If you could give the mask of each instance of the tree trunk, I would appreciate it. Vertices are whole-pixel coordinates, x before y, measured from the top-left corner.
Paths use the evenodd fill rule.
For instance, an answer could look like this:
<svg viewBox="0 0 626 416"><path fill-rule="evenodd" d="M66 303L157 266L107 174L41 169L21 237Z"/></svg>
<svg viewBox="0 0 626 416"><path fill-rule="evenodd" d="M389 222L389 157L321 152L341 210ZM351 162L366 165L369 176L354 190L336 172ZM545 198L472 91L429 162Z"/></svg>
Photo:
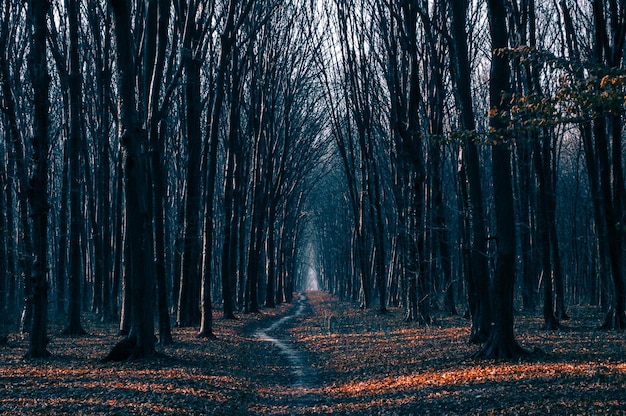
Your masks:
<svg viewBox="0 0 626 416"><path fill-rule="evenodd" d="M106 12L102 13L99 6L91 1L87 9L86 18L94 44L93 57L95 66L94 81L96 113L94 115L97 127L92 133L95 139L94 172L95 179L94 184L95 192L92 196L95 213L92 211L92 222L96 228L94 230L96 247L99 251L94 272L100 282L100 287L94 287L94 291L100 291L102 302L101 318L105 322L113 322L116 317L115 297L113 269L113 260L116 246L113 237L114 217L112 207L111 184L110 135L110 113L109 98L111 94L111 72L108 67L111 48L111 35L109 31L102 32L100 28L101 23L108 27L111 25L110 14Z"/></svg>
<svg viewBox="0 0 626 416"><path fill-rule="evenodd" d="M602 210L607 238L611 277L613 284L613 300L612 305L608 312L602 327L608 329L626 329L626 317L625 312L626 292L622 272L621 238L620 233L616 226L620 221L614 208L614 196L611 190L611 180L609 152L610 143L606 131L605 116L599 114L596 118L594 125L594 135L600 167L600 189L602 201Z"/></svg>
<svg viewBox="0 0 626 416"><path fill-rule="evenodd" d="M122 158L120 157L116 195L116 225L116 254L114 276L115 283L114 287L118 287L121 294L121 306L119 324L119 335L127 335L130 333L131 319L131 311L132 307L130 291L130 273L127 267L123 267L122 263L127 263L129 258L129 247L126 229L127 227L127 221L124 215L124 210L125 202L123 196L124 192L122 167L121 162Z"/></svg>
<svg viewBox="0 0 626 416"><path fill-rule="evenodd" d="M226 154L226 163L224 185L224 201L225 221L223 242L221 280L223 304L223 316L228 319L234 319L234 295L236 291L237 275L238 275L237 248L240 222L237 213L242 202L240 196L241 190L237 185L242 185L237 175L241 169L240 146L240 119L241 115L240 106L240 84L238 54L234 52L231 60L233 85L231 86L230 95L229 127Z"/></svg>
<svg viewBox="0 0 626 416"><path fill-rule="evenodd" d="M67 325L63 331L63 335L83 335L87 333L82 327L80 319L81 305L80 306L81 294L80 286L82 277L81 238L84 216L81 209L82 201L81 182L83 175L80 174L81 121L82 93L78 43L79 19L78 21L79 3L75 0L67 0L68 18L70 45L69 55L70 59L69 78L68 76L70 106L69 119L69 139L68 151L69 155L70 207L70 261L68 317Z"/></svg>
<svg viewBox="0 0 626 416"><path fill-rule="evenodd" d="M69 238L68 233L69 212L68 208L69 202L69 144L67 140L64 149L61 197L61 206L59 214L60 216L58 227L59 237L57 255L57 266L55 275L56 287L56 303L58 316L65 318L66 293L68 258L68 242Z"/></svg>
<svg viewBox="0 0 626 416"><path fill-rule="evenodd" d="M199 323L200 313L198 307L201 279L201 265L200 252L202 241L200 233L201 223L199 214L202 210L201 167L201 131L200 120L201 110L200 87L200 77L201 63L196 57L189 55L184 58L185 76L186 119L187 153L187 188L186 197L183 266L178 303L176 325L180 327L188 327ZM185 41L187 50L194 50L198 41L194 36L195 28L189 26L195 26L194 17L188 16L189 22L187 29L191 33L187 33Z"/></svg>
<svg viewBox="0 0 626 416"><path fill-rule="evenodd" d="M276 205L274 201L272 201L267 209L268 211L266 248L267 276L267 282L265 306L269 308L276 308L276 261L275 257L276 253L275 240L275 236L276 232L274 224L276 223Z"/></svg>
<svg viewBox="0 0 626 416"><path fill-rule="evenodd" d="M214 229L214 216L215 184L217 173L217 159L219 135L219 123L226 94L226 73L229 67L230 57L235 40L235 23L236 1L230 1L223 34L221 38L217 74L215 81L216 89L213 105L211 109L210 124L207 139L208 146L207 157L208 155L205 187L206 191L205 196L206 200L205 211L204 245L203 260L204 271L202 275L201 304L201 324L198 336L210 338L214 337L212 330L212 318L211 293Z"/></svg>
<svg viewBox="0 0 626 416"><path fill-rule="evenodd" d="M537 205L536 198L536 190L534 185L535 177L532 172L532 143L540 139L537 135L529 135L518 144L518 154L519 160L518 164L519 178L519 209L520 235L522 267L522 306L524 310L533 313L537 306L536 298L537 278L537 270L536 263L537 259L535 255L536 249L534 244L535 228L536 217L544 214L539 207L536 211L534 210Z"/></svg>
<svg viewBox="0 0 626 416"><path fill-rule="evenodd" d="M165 220L164 209L165 191L163 161L165 127L162 121L163 113L159 107L162 82L152 82L163 78L170 16L170 0L162 0L157 2L148 2L146 12L146 33L144 43L144 96L147 97L146 110L149 129L149 141L151 145L150 171L153 182L152 195L154 234L156 280L157 284L157 298L159 337L160 345L169 345L173 344L167 298L165 247Z"/></svg>
<svg viewBox="0 0 626 416"><path fill-rule="evenodd" d="M565 300L564 280L559 242L557 231L556 206L557 182L557 164L555 147L556 147L554 132L547 133L543 140L543 156L548 159L545 163L553 165L551 170L547 165L545 174L548 175L547 190L547 200L546 217L551 248L552 264L555 288L555 312L557 320L568 320L569 318L566 311Z"/></svg>
<svg viewBox="0 0 626 416"><path fill-rule="evenodd" d="M446 209L443 198L443 181L445 177L445 172L443 168L443 158L445 154L444 145L439 138L444 136L444 125L445 95L441 92L445 90L444 80L446 73L445 59L442 52L445 48L443 37L436 26L438 21L445 21L446 4L433 3L431 15L420 14L423 25L426 44L426 65L430 68L426 75L428 85L426 102L428 118L428 129L431 136L429 147L431 193L432 225L432 244L431 251L433 258L433 276L444 275L441 284L444 296L444 307L447 314L456 315L450 255L449 232L446 222Z"/></svg>
<svg viewBox="0 0 626 416"><path fill-rule="evenodd" d="M156 259L155 263L157 287L157 299L159 330L159 341L161 345L169 345L173 344L168 304L167 298L168 290L166 280L165 248L164 213L163 203L165 198L163 179L164 173L162 167L162 162L163 137L160 136L158 148L152 154L152 166L154 185L154 218L155 222L154 231ZM151 134L164 135L163 126Z"/></svg>
<svg viewBox="0 0 626 416"><path fill-rule="evenodd" d="M120 140L124 151L125 197L125 211L128 246L128 256L126 260L126 267L129 272L131 304L131 327L129 336L121 341L117 346L127 346L128 356L106 357L112 359L137 359L153 356L155 352L154 320L154 279L152 241L152 230L149 194L150 185L145 151L147 147L147 134L141 130L137 117L135 98L135 65L130 14L130 6L126 1L116 0L109 0L115 19L115 32L118 50L118 67L120 74L119 122ZM110 353L115 353L115 346Z"/></svg>
<svg viewBox="0 0 626 416"><path fill-rule="evenodd" d="M450 315L457 315L455 300L452 274L449 230L446 223L445 206L443 199L442 178L443 174L441 149L439 144L435 144L430 147L430 153L432 160L432 182L433 224L434 250L437 255L438 261L443 277L442 285L444 297L444 305L446 313Z"/></svg>
<svg viewBox="0 0 626 416"><path fill-rule="evenodd" d="M538 239L541 245L541 256L542 276L544 288L544 303L543 307L544 327L547 330L555 330L559 328L560 324L554 312L552 255L551 248L552 243L550 239L548 206L549 178L549 159L550 155L545 153L546 148L545 143L549 138L536 135L532 137L534 148L535 167L538 180L538 194L537 219ZM540 141L544 143L544 145L540 144Z"/></svg>
<svg viewBox="0 0 626 416"><path fill-rule="evenodd" d="M490 119L490 126L493 130L492 165L492 175L497 233L497 254L492 296L494 325L489 337L475 356L481 358L512 358L526 353L515 340L513 328L514 324L513 309L515 274L515 253L516 241L514 207L510 158L512 142L510 135L506 130L508 122L500 113L506 110L507 97L510 93L510 70L507 58L499 54L497 50L507 47L508 39L506 8L503 0L488 0L489 23L492 42L492 56L489 89L491 112L497 112Z"/></svg>
<svg viewBox="0 0 626 416"><path fill-rule="evenodd" d="M468 1L452 0L451 4L454 53L457 95L459 101L461 126L465 131L466 137L463 144L463 156L462 160L469 188L467 205L469 209L467 216L471 215L470 248L470 269L467 276L468 284L468 298L472 320L470 342L483 343L488 337L491 329L492 313L489 299L490 283L487 260L487 244L483 195L481 180L480 161L477 146L475 142L475 124L471 86L471 71L468 54L467 35L465 31L466 16Z"/></svg>
<svg viewBox="0 0 626 416"><path fill-rule="evenodd" d="M626 290L622 268L622 235L616 226L619 222L623 203L622 198L624 191L624 180L622 172L621 118L619 106L611 110L615 111L615 116L606 115L607 108L599 103L595 108L593 127L594 141L599 170L599 184L601 213L608 249L608 257L613 285L613 300L612 305L606 316L603 328L622 329L626 328L625 304L626 300ZM594 29L594 57L597 65L605 65L609 68L617 67L622 63L624 39L626 35L626 19L623 14L623 10L618 10L617 2L610 2L610 27L611 33L608 33L604 2L600 0L594 0L592 4ZM611 131L611 138L609 138L607 126Z"/></svg>
<svg viewBox="0 0 626 416"><path fill-rule="evenodd" d="M251 176L250 180L251 188L249 195L249 211L250 221L248 243L249 247L246 266L245 299L244 312L249 313L259 313L259 291L262 255L263 233L265 218L265 202L266 185L263 173L263 152L262 123L264 103L260 85L259 74L253 73L253 86L250 95L250 106L254 109L249 116L249 133L254 139L250 168Z"/></svg>
<svg viewBox="0 0 626 416"><path fill-rule="evenodd" d="M8 273L8 243L10 238L7 232L3 232L0 236L0 313L4 317L8 317L8 297L7 290L10 277ZM8 212L13 209L6 204L6 194L4 190L7 190L8 176L8 168L4 153L0 157L0 230L8 230L8 224L6 220ZM0 345L4 346L7 342L7 334L6 323L7 319L3 319L0 323ZM3 121L0 128L5 129ZM0 38L5 35L0 31ZM0 44L3 42L0 39Z"/></svg>
<svg viewBox="0 0 626 416"><path fill-rule="evenodd" d="M33 137L32 142L33 151L32 158L33 166L32 175L29 181L30 188L28 193L33 223L33 251L34 261L32 274L25 277L31 281L28 301L33 306L32 324L30 328L29 347L25 357L30 358L46 357L50 355L47 349L48 293L48 283L47 279L48 261L47 227L49 206L48 201L48 168L49 134L48 130L49 100L49 87L50 77L48 70L46 52L47 25L46 20L50 4L47 0L30 0L29 18L32 28L29 67L33 87L34 99Z"/></svg>

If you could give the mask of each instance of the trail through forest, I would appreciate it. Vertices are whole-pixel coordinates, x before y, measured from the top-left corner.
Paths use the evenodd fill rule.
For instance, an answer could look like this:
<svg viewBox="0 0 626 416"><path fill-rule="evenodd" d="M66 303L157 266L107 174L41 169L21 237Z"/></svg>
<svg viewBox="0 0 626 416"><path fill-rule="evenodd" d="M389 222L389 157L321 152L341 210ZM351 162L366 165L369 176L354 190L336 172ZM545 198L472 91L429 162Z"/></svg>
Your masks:
<svg viewBox="0 0 626 416"><path fill-rule="evenodd" d="M295 302L294 309L291 313L285 315L278 319L265 329L260 329L255 331L255 335L260 341L267 342L275 346L281 355L285 357L289 365L293 378L292 384L296 392L291 407L295 408L310 404L314 402L316 398L312 390L317 384L314 371L307 360L303 351L289 341L278 337L276 333L282 330L284 335L284 328L298 318L302 318L308 305L306 296L300 293Z"/></svg>
<svg viewBox="0 0 626 416"><path fill-rule="evenodd" d="M118 338L116 326L103 324L96 320L86 320L89 335L84 337L60 337L61 325L53 327L49 348L53 355L49 359L23 360L28 340L15 333L9 334L9 347L0 347L0 415L46 414L133 415L325 415L465 415L624 414L626 410L626 345L623 332L598 330L597 310L572 306L571 319L564 330L548 332L541 328L542 316L516 316L516 332L522 345L528 349L541 348L546 355L518 361L473 360L468 357L478 348L468 343L469 322L458 316L437 316L433 325L426 327L404 322L402 309L392 308L383 316L372 310L363 310L323 292L308 292L292 303L264 309L258 314L240 314L237 320L215 319L215 340L196 338L197 328L174 328L175 345L159 348L160 355L152 359L120 363L101 363L101 359Z"/></svg>

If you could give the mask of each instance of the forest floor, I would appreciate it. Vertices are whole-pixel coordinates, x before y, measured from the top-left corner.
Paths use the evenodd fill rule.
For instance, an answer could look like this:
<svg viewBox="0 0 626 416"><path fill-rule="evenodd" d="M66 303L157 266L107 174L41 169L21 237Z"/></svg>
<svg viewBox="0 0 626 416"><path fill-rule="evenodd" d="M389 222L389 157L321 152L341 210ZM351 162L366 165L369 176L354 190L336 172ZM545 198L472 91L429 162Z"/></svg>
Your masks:
<svg viewBox="0 0 626 416"><path fill-rule="evenodd" d="M478 347L468 344L469 322L460 317L438 317L433 325L426 327L404 322L402 310L394 309L384 316L370 310L361 310L322 292L307 292L305 300L231 320L215 319L216 340L203 340L195 337L196 329L174 328L173 333L176 343L172 346L159 348L159 358L135 362L105 364L100 362L117 339L115 326L85 321L90 336L71 338L57 336L61 328L51 327L49 349L53 356L44 360L23 360L28 341L15 333L9 335L9 346L0 347L0 414L172 414L262 415L323 414L384 415L471 414L489 415L504 414L543 415L626 414L626 338L625 333L595 330L599 322L595 309L571 308L571 319L562 331L548 332L541 330L541 317L517 316L516 333L521 344L528 349L539 348L547 354L518 361L473 360L469 357Z"/></svg>

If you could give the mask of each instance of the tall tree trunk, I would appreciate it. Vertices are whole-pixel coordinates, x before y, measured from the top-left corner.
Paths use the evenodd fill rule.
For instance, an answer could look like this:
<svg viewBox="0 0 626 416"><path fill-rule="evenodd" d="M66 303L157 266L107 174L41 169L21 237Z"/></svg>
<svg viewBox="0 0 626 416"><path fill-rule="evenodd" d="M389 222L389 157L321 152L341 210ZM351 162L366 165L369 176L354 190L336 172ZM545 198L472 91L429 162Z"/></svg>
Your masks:
<svg viewBox="0 0 626 416"><path fill-rule="evenodd" d="M57 313L59 317L65 317L66 294L68 258L68 227L69 213L67 208L69 204L69 157L68 142L67 140L64 147L63 166L63 176L61 188L61 208L59 214L60 217L58 226L59 237L57 255L57 264L55 276L56 288L56 301Z"/></svg>
<svg viewBox="0 0 626 416"><path fill-rule="evenodd" d="M205 187L212 185L202 182L206 180L206 163L203 164L203 150L205 159L209 157L209 143L202 150L202 138L201 120L202 106L201 91L202 49L203 35L201 31L202 23L198 20L201 14L199 2L180 2L179 8L183 8L184 30L183 48L185 51L182 63L185 75L185 111L187 151L187 169L184 240L183 268L180 283L176 324L183 327L201 324L202 312L198 306L202 301L200 297L203 289L203 244L206 249L206 235L202 233L203 217L205 222L213 220L202 216L206 208L203 202L203 183Z"/></svg>
<svg viewBox="0 0 626 416"><path fill-rule="evenodd" d="M607 232L602 210L602 196L600 190L599 168L597 155L593 145L593 130L592 123L588 122L584 122L579 125L585 156L585 161L586 165L593 210L593 217L596 229L596 251L595 255L598 259L597 263L595 279L599 280L600 284L600 297L602 300L602 307L606 310L609 306L605 300L608 292L610 270L608 250L609 252ZM567 3L563 0L559 3L563 14L568 53L576 60L580 60L580 53L576 35L576 31ZM579 70L574 73L575 78L580 81L584 79L584 74L582 70ZM602 54L598 50L596 54Z"/></svg>
<svg viewBox="0 0 626 416"><path fill-rule="evenodd" d="M439 145L435 144L431 149L430 153L433 160L432 171L432 184L433 188L432 193L434 214L433 212L433 224L434 230L433 235L435 242L434 251L438 252L438 264L440 265L443 276L443 282L444 304L446 313L453 315L457 315L452 277L450 245L450 232L446 224L445 207L443 200L443 195L442 182L441 178L443 174L441 152Z"/></svg>
<svg viewBox="0 0 626 416"><path fill-rule="evenodd" d="M47 278L48 262L47 226L49 206L47 185L48 172L49 124L48 120L49 110L49 78L46 52L47 32L47 24L46 20L50 4L47 0L30 0L29 5L29 20L32 28L29 67L33 87L34 99L33 137L32 139L33 153L32 157L33 167L32 175L29 181L30 188L28 193L33 223L33 251L34 261L32 274L25 277L31 281L29 300L33 308L32 324L30 328L29 347L25 357L30 358L46 357L50 355L47 349L48 293L48 282Z"/></svg>
<svg viewBox="0 0 626 416"><path fill-rule="evenodd" d="M225 219L221 277L223 305L223 316L228 319L234 319L234 295L236 291L237 275L238 275L237 248L240 222L237 212L241 203L241 190L237 185L242 185L237 175L241 169L240 146L240 119L241 115L240 106L240 87L238 54L233 50L231 62L232 67L230 97L229 127L226 154L226 163L224 185L224 203Z"/></svg>
<svg viewBox="0 0 626 416"><path fill-rule="evenodd" d="M165 219L164 210L165 190L163 162L165 127L162 118L163 112L159 106L162 82L152 82L162 79L164 73L165 59L168 35L171 0L161 0L157 2L148 2L146 12L146 32L144 44L144 86L146 90L144 94L147 99L146 108L149 131L149 141L151 145L151 152L150 169L153 182L152 194L155 258L159 336L160 345L169 345L173 343L167 297L165 247Z"/></svg>
<svg viewBox="0 0 626 416"><path fill-rule="evenodd" d="M388 57L393 64L388 86L392 92L392 127L397 139L399 176L403 179L404 196L401 207L404 211L400 216L406 231L403 244L405 251L405 269L407 297L407 311L405 319L426 323L430 322L430 289L427 282L424 222L425 202L425 173L422 137L420 129L420 107L422 99L420 88L420 75L421 71L417 46L418 39L417 26L420 6L412 2L404 2L398 6L400 10L394 10L395 5L390 2L390 22L397 20L397 27L389 31L386 37L393 38L401 36L400 44L388 49ZM400 67L394 51L394 47L401 47L406 63L406 75L400 75Z"/></svg>
<svg viewBox="0 0 626 416"><path fill-rule="evenodd" d="M79 19L79 4L77 0L66 0L66 6L68 13L68 20L70 43L69 57L70 63L68 84L69 88L70 109L69 116L69 140L68 151L69 155L70 207L70 264L68 318L67 325L63 331L63 335L82 335L86 333L81 324L80 317L81 307L80 303L81 297L80 285L82 277L81 240L81 234L84 220L84 216L81 209L82 201L81 183L82 177L80 173L81 121L82 93L78 43Z"/></svg>
<svg viewBox="0 0 626 416"><path fill-rule="evenodd" d="M254 139L250 168L251 176L250 180L251 188L248 201L250 220L248 243L249 246L246 267L245 297L244 312L249 313L259 313L259 303L258 294L260 281L262 254L263 228L265 220L264 212L265 212L263 199L266 188L262 167L263 160L262 139L263 98L258 73L252 73L253 85L249 100L253 110L249 117L249 133Z"/></svg>
<svg viewBox="0 0 626 416"><path fill-rule="evenodd" d="M545 177L549 175L549 161L550 155L545 153L546 148L545 143L550 138L544 137L533 136L534 148L535 167L538 179L538 192L539 196L538 200L537 217L538 238L541 243L541 254L542 276L544 288L544 304L543 308L544 326L546 330L555 330L559 328L560 324L554 312L553 283L551 242L550 239L548 206L549 202L549 187L548 180L550 179Z"/></svg>
<svg viewBox="0 0 626 416"><path fill-rule="evenodd" d="M246 270L246 299L244 308L245 312L252 313L259 313L258 294L260 268L262 257L262 253L261 249L263 237L263 228L264 219L262 205L262 198L259 194L263 192L262 180L258 180L259 170L256 166L259 162L257 156L252 168L253 172L253 187L251 199L251 221L249 243L249 251Z"/></svg>
<svg viewBox="0 0 626 416"><path fill-rule="evenodd" d="M373 223L372 228L374 248L373 258L375 275L375 280L378 293L379 313L383 314L387 312L387 298L388 294L386 266L385 234L385 221L383 217L382 188L380 184L380 176L374 156L370 155L369 169L371 170L370 177L370 213ZM374 141L371 136L369 141ZM372 142L369 146L373 146Z"/></svg>
<svg viewBox="0 0 626 416"><path fill-rule="evenodd" d="M237 2L230 0L228 6L228 12L223 34L221 38L217 73L215 81L216 89L213 105L211 109L207 141L208 147L207 154L208 158L206 173L205 193L206 203L204 212L205 216L203 261L204 271L202 275L201 304L201 323L198 336L213 338L212 325L212 318L211 293L214 228L213 220L214 216L215 186L217 171L217 159L219 135L219 122L226 95L226 73L229 66L232 49L236 39L235 17ZM240 15L238 19L245 17Z"/></svg>
<svg viewBox="0 0 626 416"><path fill-rule="evenodd" d="M533 132L528 136L534 146L535 166L537 174L539 191L539 206L537 214L539 233L544 236L540 238L543 252L543 269L545 298L544 311L545 326L549 329L556 329L559 325L559 319L566 319L564 300L563 280L558 242L556 230L556 201L557 161L555 148L556 144L555 135L551 129L546 128L539 132ZM522 16L518 25L523 37L522 44L528 43L531 48L537 47L535 0L529 0L523 3ZM528 64L521 65L518 61L518 67L524 69L525 76L520 76L524 85L527 94L543 98L540 75L537 68ZM554 305L552 294L552 281L554 285L554 292L556 296L556 309ZM526 32L528 38L526 42Z"/></svg>
<svg viewBox="0 0 626 416"><path fill-rule="evenodd" d="M184 58L185 80L187 155L187 188L186 197L183 266L177 312L176 325L180 327L188 327L199 323L200 313L198 307L201 279L201 273L200 250L202 245L200 213L202 209L201 168L201 129L200 122L201 110L200 87L200 77L201 63L198 58L191 55L199 40L193 35L196 31L194 16L187 16L188 21L185 47L190 53Z"/></svg>
<svg viewBox="0 0 626 416"><path fill-rule="evenodd" d="M438 265L440 272L443 276L442 286L444 295L444 305L446 312L452 315L456 314L452 277L450 254L449 232L446 222L446 209L443 198L443 185L444 173L443 164L444 146L440 139L444 134L444 126L445 92L444 79L446 70L445 59L443 52L445 49L444 42L437 27L440 22L445 22L446 6L442 4L435 3L426 7L432 9L431 16L428 15L428 10L420 15L424 28L427 53L426 57L429 70L425 75L427 79L427 97L428 129L431 136L429 147L432 217L432 245L433 265Z"/></svg>
<svg viewBox="0 0 626 416"><path fill-rule="evenodd" d="M124 194L123 177L121 166L122 157L120 155L118 166L118 175L116 189L116 196L114 206L116 207L115 244L116 252L114 264L114 288L117 288L121 294L121 304L119 322L119 335L128 335L130 331L131 296L130 293L130 273L127 267L123 267L123 262L126 263L129 256L129 245L127 241L126 223L127 221L124 215L124 207L125 203L123 195Z"/></svg>
<svg viewBox="0 0 626 416"><path fill-rule="evenodd" d="M132 38L130 8L130 4L122 0L109 0L115 20L115 32L118 50L118 68L120 73L119 136L124 151L125 197L125 210L128 251L126 266L129 274L131 303L131 326L129 336L116 345L106 359L112 360L137 359L155 355L154 316L154 279L152 242L151 205L149 199L150 191L149 175L145 153L147 146L147 134L142 129L138 119L135 97L135 63ZM123 354L117 354L120 349L124 349Z"/></svg>
<svg viewBox="0 0 626 416"><path fill-rule="evenodd" d="M531 136L529 135L518 144L519 199L520 245L522 264L522 306L524 310L532 313L536 308L537 304L536 300L537 276L536 258L535 253L537 251L533 243L535 234L535 221L536 216L543 215L540 208L536 210L540 213L535 213L536 202L534 180L535 176L532 172L532 156L533 152L531 143L540 139L535 135Z"/></svg>
<svg viewBox="0 0 626 416"><path fill-rule="evenodd" d="M267 272L267 282L265 306L269 308L276 308L276 261L275 257L276 253L275 237L276 232L275 228L276 218L276 205L274 201L271 201L267 209L268 213L266 247L266 260L267 264L266 268Z"/></svg>
<svg viewBox="0 0 626 416"><path fill-rule="evenodd" d="M7 232L3 232L0 238L0 312L1 316L5 317L0 324L0 346L7 345L7 326L8 320L6 317L11 316L8 306L8 298L14 296L8 292L11 276L9 273L9 255L8 251L10 244L9 242L10 238ZM7 204L7 193L2 191L6 189L9 182L7 172L7 166L5 158L3 154L0 158L0 230L7 230L9 222L7 221L8 213L14 208Z"/></svg>
<svg viewBox="0 0 626 416"><path fill-rule="evenodd" d="M546 174L549 175L547 185L547 209L546 213L547 217L549 235L551 246L551 254L555 288L555 310L556 318L560 320L568 320L569 318L566 311L565 300L564 280L557 228L556 208L557 202L557 170L556 145L556 139L553 132L546 132L546 136L543 143L544 149L543 151L544 157L548 158L548 164L552 164L552 169L547 169Z"/></svg>
<svg viewBox="0 0 626 416"><path fill-rule="evenodd" d="M115 245L112 232L113 224L111 188L110 144L109 140L110 126L110 113L109 98L111 94L111 73L108 67L111 44L111 34L107 31L101 32L100 25L104 19L105 26L110 26L110 14L106 11L101 15L100 6L91 1L87 10L87 19L94 42L95 80L95 100L97 111L95 115L97 127L94 133L96 153L94 158L95 164L95 194L91 196L95 199L95 213L92 213L93 222L96 226L95 233L95 244L99 251L96 261L96 268L94 272L100 281L100 287L93 288L101 293L102 303L101 317L104 322L112 322L116 317L113 286L112 264Z"/></svg>
<svg viewBox="0 0 626 416"><path fill-rule="evenodd" d="M492 175L497 233L497 254L492 296L494 324L489 337L475 356L486 358L511 358L526 353L516 341L514 334L513 300L514 296L516 237L510 154L513 143L510 133L506 131L508 124L507 119L501 115L507 108L507 97L510 93L510 70L508 59L499 53L502 48L506 48L508 44L507 16L504 0L488 0L488 11L492 52L489 92L491 113L495 113L490 119L490 126L493 130L492 165Z"/></svg>
<svg viewBox="0 0 626 416"><path fill-rule="evenodd" d="M164 126L162 126L154 133L160 136L158 150L153 151L151 164L153 173L154 187L153 193L154 199L154 218L155 222L154 227L155 249L155 263L157 287L157 299L159 330L159 341L161 345L169 345L173 344L173 337L172 337L168 303L168 290L166 280L165 241L164 207L163 206L165 196L163 179L164 173L162 167L163 162L162 157Z"/></svg>
<svg viewBox="0 0 626 416"><path fill-rule="evenodd" d="M596 114L593 125L594 141L599 164L599 180L602 211L608 246L608 255L613 286L613 303L603 325L604 328L621 329L626 328L626 290L622 268L623 264L622 253L622 236L616 225L620 220L624 187L624 179L622 171L622 145L621 130L622 126L620 108L614 108L615 116L605 115L607 109L599 103L594 110ZM626 19L623 2L608 2L611 16L609 20L611 33L607 33L607 22L605 16L605 6L603 0L593 0L592 5L594 24L594 56L596 63L611 68L621 65L626 35Z"/></svg>
<svg viewBox="0 0 626 416"><path fill-rule="evenodd" d="M464 141L462 162L466 173L469 188L467 205L471 216L470 269L467 277L468 281L468 295L472 320L472 325L470 341L480 343L485 341L488 337L491 329L492 313L489 299L490 281L488 269L486 228L485 223L484 200L481 179L480 161L477 145L475 141L475 123L472 97L471 92L471 71L468 54L467 35L465 31L465 26L468 1L452 0L451 4L454 53L454 61L456 65L456 87L458 91L461 124L466 133L467 137Z"/></svg>

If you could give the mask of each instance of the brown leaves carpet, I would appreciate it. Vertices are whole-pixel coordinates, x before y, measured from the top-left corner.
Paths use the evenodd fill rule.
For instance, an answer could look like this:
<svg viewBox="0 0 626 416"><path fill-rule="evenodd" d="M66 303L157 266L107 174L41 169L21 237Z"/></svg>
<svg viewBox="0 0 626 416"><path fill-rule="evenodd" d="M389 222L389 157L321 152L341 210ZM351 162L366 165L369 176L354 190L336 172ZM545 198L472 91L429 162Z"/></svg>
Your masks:
<svg viewBox="0 0 626 416"><path fill-rule="evenodd" d="M540 317L517 316L516 333L521 344L528 349L538 347L547 354L518 361L476 361L468 358L478 347L468 344L469 322L459 317L440 317L428 328L404 322L402 311L397 308L382 316L373 311L360 310L323 292L308 292L307 313L274 332L274 336L292 344L301 350L311 368L310 381L303 387L294 386L290 364L273 346L254 337L254 330L268 326L281 315L290 314L291 306L285 305L254 315L241 315L237 321L216 318L214 330L217 340L197 339L195 329L174 328L175 346L159 347L160 357L136 362L102 364L100 360L117 339L115 326L88 321L85 325L90 333L88 337L68 338L57 336L61 327L52 326L49 349L54 355L47 360L23 360L28 341L17 334L9 334L9 346L0 347L0 414L179 415L351 414L358 415L509 415L611 415L626 414L626 337L624 332L597 331L598 313L590 308L573 308L565 329L555 332L542 331Z"/></svg>

